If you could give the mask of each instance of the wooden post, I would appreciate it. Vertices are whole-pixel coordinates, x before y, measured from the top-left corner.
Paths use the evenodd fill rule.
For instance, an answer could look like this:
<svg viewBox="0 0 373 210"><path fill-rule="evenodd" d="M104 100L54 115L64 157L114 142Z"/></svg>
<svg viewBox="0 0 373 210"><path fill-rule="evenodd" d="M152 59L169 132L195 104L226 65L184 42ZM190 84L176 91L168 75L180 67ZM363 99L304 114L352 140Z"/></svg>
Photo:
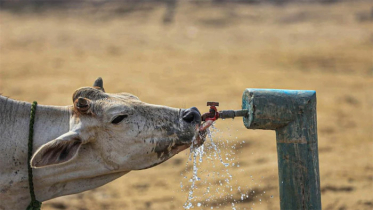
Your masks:
<svg viewBox="0 0 373 210"><path fill-rule="evenodd" d="M321 202L318 153L317 127L316 108L316 91L294 90L252 89L246 89L243 94L242 108L248 110L248 116L243 119L244 125L249 129L255 129L276 130L276 135L278 162L279 182L280 204L282 210L315 210L321 209Z"/></svg>

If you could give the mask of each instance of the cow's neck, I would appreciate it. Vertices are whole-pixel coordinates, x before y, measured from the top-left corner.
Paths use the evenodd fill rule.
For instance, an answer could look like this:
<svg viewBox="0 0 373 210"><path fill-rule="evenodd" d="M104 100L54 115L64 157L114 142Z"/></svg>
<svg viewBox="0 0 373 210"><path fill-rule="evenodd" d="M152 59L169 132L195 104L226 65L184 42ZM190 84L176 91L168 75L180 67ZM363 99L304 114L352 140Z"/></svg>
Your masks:
<svg viewBox="0 0 373 210"><path fill-rule="evenodd" d="M0 202L0 209L22 209L26 207L30 201L27 167L28 135L31 103L21 102L0 96L0 167L1 171L0 180L0 196L4 202ZM33 169L35 191L36 197L39 201L43 201L64 195L76 193L95 188L113 180L127 172L108 173L107 169L100 167L100 160L96 159L90 159L95 157L91 149L86 148L79 155L78 160L71 163L38 169ZM71 107L44 106L38 105L35 118L34 129L34 136L33 153L42 145L69 131L69 124L71 116ZM82 145L88 148L89 145Z"/></svg>

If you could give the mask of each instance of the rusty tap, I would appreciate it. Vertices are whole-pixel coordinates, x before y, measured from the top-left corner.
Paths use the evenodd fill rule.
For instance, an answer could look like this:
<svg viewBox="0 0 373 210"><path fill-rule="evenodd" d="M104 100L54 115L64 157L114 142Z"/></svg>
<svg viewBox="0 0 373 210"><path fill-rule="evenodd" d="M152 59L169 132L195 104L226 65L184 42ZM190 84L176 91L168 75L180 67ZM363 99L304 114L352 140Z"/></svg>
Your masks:
<svg viewBox="0 0 373 210"><path fill-rule="evenodd" d="M218 112L216 107L219 106L219 102L207 102L207 106L210 106L210 111L202 115L202 121L206 121L210 120L214 121L220 118L222 119L239 117L243 117L247 116L248 112L248 110L247 109L237 110L223 110Z"/></svg>
<svg viewBox="0 0 373 210"><path fill-rule="evenodd" d="M219 112L218 112L216 107L219 106L219 102L207 102L207 106L210 106L209 112L206 113L201 116L202 117L202 121L206 121L205 122L209 120L215 121L216 120L219 118Z"/></svg>
<svg viewBox="0 0 373 210"><path fill-rule="evenodd" d="M247 109L237 110L223 110L218 112L217 108L215 107L219 106L219 102L207 102L207 106L210 106L209 112L206 113L201 116L202 120L202 121L206 122L201 126L200 130L205 130L210 126L211 126L213 122L220 118L222 119L240 117L244 117L248 115L248 111Z"/></svg>

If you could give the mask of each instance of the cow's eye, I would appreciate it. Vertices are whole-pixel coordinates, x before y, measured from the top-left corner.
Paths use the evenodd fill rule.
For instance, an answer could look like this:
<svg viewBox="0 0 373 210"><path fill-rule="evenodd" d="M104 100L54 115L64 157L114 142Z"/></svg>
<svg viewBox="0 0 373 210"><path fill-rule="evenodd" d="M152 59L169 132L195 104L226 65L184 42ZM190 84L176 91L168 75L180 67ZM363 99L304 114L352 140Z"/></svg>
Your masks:
<svg viewBox="0 0 373 210"><path fill-rule="evenodd" d="M121 115L117 116L114 120L113 119L111 123L116 124L120 123L122 120L128 117L128 115Z"/></svg>

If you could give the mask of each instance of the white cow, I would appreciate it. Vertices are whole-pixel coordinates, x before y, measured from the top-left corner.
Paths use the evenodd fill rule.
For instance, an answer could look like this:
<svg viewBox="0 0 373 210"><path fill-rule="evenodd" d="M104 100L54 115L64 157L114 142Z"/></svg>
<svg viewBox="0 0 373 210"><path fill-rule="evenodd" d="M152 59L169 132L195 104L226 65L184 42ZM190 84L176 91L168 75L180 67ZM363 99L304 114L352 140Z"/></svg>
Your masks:
<svg viewBox="0 0 373 210"><path fill-rule="evenodd" d="M140 101L137 97L126 93L114 94L104 93L102 78L95 80L94 87L86 87L76 90L73 96L73 106L58 107L41 105L37 106L34 128L34 151L31 163L33 168L36 199L42 201L65 195L81 192L101 186L131 171L149 168L162 163L176 154L194 144L200 145L204 140L199 129L201 118L199 111L194 107L186 110L148 104ZM0 210L25 209L30 202L27 165L28 137L31 104L13 100L0 95Z"/></svg>

